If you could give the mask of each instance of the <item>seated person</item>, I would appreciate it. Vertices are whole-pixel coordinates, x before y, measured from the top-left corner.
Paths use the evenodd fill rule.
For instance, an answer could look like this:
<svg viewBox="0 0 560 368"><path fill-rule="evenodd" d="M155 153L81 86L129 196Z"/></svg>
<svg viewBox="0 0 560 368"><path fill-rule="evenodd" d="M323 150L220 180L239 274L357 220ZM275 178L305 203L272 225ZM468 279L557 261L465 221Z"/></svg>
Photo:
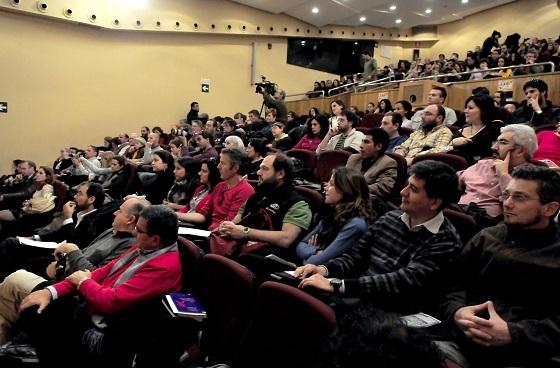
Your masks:
<svg viewBox="0 0 560 368"><path fill-rule="evenodd" d="M218 168L222 182L218 183L214 189L211 202L209 201L196 212L203 215L210 224L208 230L214 230L218 228L222 222L233 220L237 214L240 208L254 192L253 188L243 176L244 172L244 162L246 159L245 153L238 149L232 149L226 148L221 151Z"/></svg>
<svg viewBox="0 0 560 368"><path fill-rule="evenodd" d="M218 158L218 153L214 147L215 143L214 138L210 133L202 130L199 134L195 135L193 139L196 142L197 148L193 151L188 152L186 155L192 157L196 162L200 162L207 158Z"/></svg>
<svg viewBox="0 0 560 368"><path fill-rule="evenodd" d="M364 177L368 186L370 194L380 197L386 197L391 193L395 184L397 175L397 162L392 158L384 154L389 141L389 136L382 128L373 128L364 133L364 138L360 147L360 153L351 155L346 164L346 168L354 170L361 173Z"/></svg>
<svg viewBox="0 0 560 368"><path fill-rule="evenodd" d="M329 150L347 150L353 152L358 152L364 136L361 132L352 127L358 124L358 116L348 110L343 110L338 117L338 124L332 127L328 132L319 145L316 150L317 155L319 155L323 152Z"/></svg>
<svg viewBox="0 0 560 368"><path fill-rule="evenodd" d="M464 157L470 166L482 158L492 157L492 144L496 140L500 133L501 122L494 120L496 115L496 110L492 96L481 94L470 96L466 101L465 106L465 120L467 125L462 128L455 134L449 146L449 151L454 154Z"/></svg>
<svg viewBox="0 0 560 368"><path fill-rule="evenodd" d="M296 254L303 264L325 264L328 260L338 257L349 249L367 232L368 222L373 219L372 211L370 205L368 188L363 176L359 172L342 167L335 168L325 190L325 204L327 208L320 212L320 223L302 239L296 247Z"/></svg>
<svg viewBox="0 0 560 368"><path fill-rule="evenodd" d="M293 187L294 171L292 160L281 152L267 155L264 159L259 170L259 183L256 193L250 196L245 204L232 221L224 221L218 228L218 234L227 239L238 240L227 244L223 242L211 243L211 252L234 257L240 252L264 255L273 253L282 258L289 259L295 259L295 245L304 232L308 230L311 221L312 213L307 203Z"/></svg>
<svg viewBox="0 0 560 368"><path fill-rule="evenodd" d="M548 87L547 83L539 79L534 79L524 83L523 90L527 99L522 106L515 110L513 114L512 121L513 124L523 124L527 123L533 127L550 124L555 124L560 122L560 108L553 106L552 102L547 100L548 96Z"/></svg>
<svg viewBox="0 0 560 368"><path fill-rule="evenodd" d="M117 259L106 265L91 272L87 270L76 271L64 280L46 288L31 293L21 302L23 325L36 346L41 363L47 366L60 365L68 366L85 358L83 349L80 345L84 332L88 331L82 340L87 344L96 342L96 338L89 339L96 322L101 321L171 292L177 292L181 286L182 272L177 246L177 218L173 211L163 206L149 206L141 212L135 228L136 245ZM128 339L119 340L119 350L133 349L140 338L131 334ZM86 303L82 313L76 313L79 303L72 297L77 294ZM60 354L60 345L65 347L63 358ZM26 310L36 305L36 309Z"/></svg>
<svg viewBox="0 0 560 368"><path fill-rule="evenodd" d="M542 131L537 134L538 147L534 154L534 159L539 160L546 162L549 166L554 167L560 166L560 123L555 131L546 130Z"/></svg>
<svg viewBox="0 0 560 368"><path fill-rule="evenodd" d="M84 156L80 156L76 159L80 162L78 168L89 172L88 176L88 180L94 180L100 183L102 183L111 172L111 160L115 155L110 150L105 152L101 152L95 161L97 164L92 163L92 161L88 160Z"/></svg>
<svg viewBox="0 0 560 368"><path fill-rule="evenodd" d="M208 202L212 201L214 189L221 179L220 177L220 173L217 167L217 160L213 159L206 159L202 161L199 173L199 184L192 196L185 206L181 207L176 213L180 221L195 224L202 224L206 222L205 216L200 213L200 209L208 205Z"/></svg>
<svg viewBox="0 0 560 368"><path fill-rule="evenodd" d="M232 135L225 138L224 143L224 148L241 150L241 152L245 152L245 146L242 139L238 136L236 135Z"/></svg>
<svg viewBox="0 0 560 368"><path fill-rule="evenodd" d="M307 126L305 135L301 138L293 148L296 149L304 149L312 151L316 151L317 148L328 132L329 128L329 124L327 119L324 116L317 114L311 120L307 122Z"/></svg>
<svg viewBox="0 0 560 368"><path fill-rule="evenodd" d="M512 178L503 194L504 222L483 230L472 238L462 252L456 274L457 280L444 305L447 319L463 352L473 367L502 367L519 366L544 367L552 366L551 358L558 355L560 348L560 302L554 297L550 282L560 277L560 229L553 219L560 207L560 175L547 168L532 166L517 167L511 174Z"/></svg>
<svg viewBox="0 0 560 368"><path fill-rule="evenodd" d="M174 183L174 162L170 153L163 150L153 152L152 157L153 157L151 167L154 174L142 176L140 180L141 193L143 193L148 201L153 204L162 204L168 193Z"/></svg>
<svg viewBox="0 0 560 368"><path fill-rule="evenodd" d="M268 152L268 148L264 139L260 138L253 138L249 140L246 151L247 157L249 161L246 168L248 180L258 180L258 175L257 173L260 168L263 159Z"/></svg>
<svg viewBox="0 0 560 368"><path fill-rule="evenodd" d="M346 253L321 265L309 264L296 269L294 276L301 279L300 288L314 288L345 297L359 297L380 309L395 312L416 312L420 310L428 313L444 292L445 280L461 248L461 242L458 234L452 224L444 216L442 211L456 195L458 185L456 173L450 166L440 162L426 160L417 163L411 167L407 186L401 192L402 200L401 209L388 212L370 227L367 233Z"/></svg>
<svg viewBox="0 0 560 368"><path fill-rule="evenodd" d="M185 206L192 196L195 190L198 186L198 172L201 164L190 157L181 157L175 160L173 174L174 172L175 182L167 194L166 199L163 200L163 204L175 211L179 210Z"/></svg>
<svg viewBox="0 0 560 368"><path fill-rule="evenodd" d="M285 122L274 122L271 129L273 138L272 142L268 146L269 148L276 149L282 151L286 151L290 149L293 145L291 139L285 131L286 127Z"/></svg>
<svg viewBox="0 0 560 368"><path fill-rule="evenodd" d="M430 105L434 104L442 107L445 113L442 115L444 119L443 124L448 126L454 124L457 120L456 114L454 110L443 105L447 97L447 92L445 88L439 87L434 87L429 93L427 97L427 104ZM425 109L416 112L412 117L410 126L404 125L405 126L415 130L419 128L423 123L423 119L422 119Z"/></svg>
<svg viewBox="0 0 560 368"><path fill-rule="evenodd" d="M129 161L133 164L137 166L151 165L153 158L153 154L159 151L163 151L163 149L160 145L160 134L156 132L151 132L153 133L149 133L147 142L145 144L143 152L143 157Z"/></svg>
<svg viewBox="0 0 560 368"><path fill-rule="evenodd" d="M526 125L518 124L512 124L501 128L501 134L493 145L494 158L485 159L466 169L457 173L461 187L465 187L465 192L461 197L458 203L465 209L469 206L475 205L484 210L492 218L496 218L502 214L502 207L501 194L505 189L511 179L510 173L516 167L529 164L537 147L537 140L533 129Z"/></svg>
<svg viewBox="0 0 560 368"><path fill-rule="evenodd" d="M444 123L446 113L442 105L436 105L432 104L427 106L423 111L422 118L422 124L418 130L414 131L408 139L403 143L395 148L394 153L399 154L406 158L408 164L410 165L415 156L422 154L444 152L451 141L452 133Z"/></svg>
<svg viewBox="0 0 560 368"><path fill-rule="evenodd" d="M399 113L393 112L394 113L389 113L384 116L381 122L381 127L384 131L388 133L389 137L389 142L386 151L391 153L394 152L394 149L408 139L408 135L400 135L398 130L403 122L403 117Z"/></svg>
<svg viewBox="0 0 560 368"><path fill-rule="evenodd" d="M98 168L101 167L101 163L98 157L98 148L90 144L83 153L76 153L72 159L72 166L65 170L61 172L60 180L63 181L71 187L73 187L85 180L88 180L90 175L93 175L95 178L95 173L91 170L86 167L81 163L80 158L82 156L92 164L90 165Z"/></svg>
<svg viewBox="0 0 560 368"><path fill-rule="evenodd" d="M130 139L130 145L126 151L124 155L127 159L134 162L139 160L143 157L144 153L144 148L146 144L146 140L142 137L135 137Z"/></svg>
<svg viewBox="0 0 560 368"><path fill-rule="evenodd" d="M126 159L121 156L112 156L108 162L109 166L107 168L103 162L102 167L98 168L90 165L90 162L82 157L80 159L84 165L88 167L97 175L99 175L97 181L100 182L108 197L108 200L121 200L126 195L125 190L129 179L126 170L125 172ZM105 152L100 155L103 156L107 154L113 154L109 152Z"/></svg>
<svg viewBox="0 0 560 368"><path fill-rule="evenodd" d="M56 159L55 160L52 167L56 175L59 175L61 171L72 166L71 153L69 148L67 147L63 147L60 151L60 156Z"/></svg>
<svg viewBox="0 0 560 368"><path fill-rule="evenodd" d="M20 208L24 200L30 199L36 189L34 177L36 173L36 165L33 161L25 160L18 165L20 171L14 176L7 178L2 189L2 193L0 195L0 207L5 209L12 208Z"/></svg>
<svg viewBox="0 0 560 368"><path fill-rule="evenodd" d="M64 277L70 275L76 271L87 269L91 271L112 261L130 248L135 241L133 232L140 213L149 203L145 200L136 198L130 198L124 202L116 212L112 227L102 233L86 247L82 251L77 245L70 243L63 243L53 251L57 259L64 254L66 258L66 266L59 266L56 261L50 263L45 272L49 280L53 280L59 276L59 271ZM43 277L21 269L7 276L0 285L0 345L10 340L10 327L17 319L19 315L19 304L35 287L48 280Z"/></svg>

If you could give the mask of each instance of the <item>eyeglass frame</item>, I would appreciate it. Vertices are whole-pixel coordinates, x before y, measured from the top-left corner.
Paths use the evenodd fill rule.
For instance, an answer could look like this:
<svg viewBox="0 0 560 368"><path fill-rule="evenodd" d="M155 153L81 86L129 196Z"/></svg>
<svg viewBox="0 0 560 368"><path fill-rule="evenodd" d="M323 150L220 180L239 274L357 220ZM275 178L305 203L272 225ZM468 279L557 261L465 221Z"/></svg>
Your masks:
<svg viewBox="0 0 560 368"><path fill-rule="evenodd" d="M540 202L542 201L539 197L535 198L530 197L523 193L515 193L511 194L509 191L505 190L500 194L500 198L502 202L505 202L508 198L512 197L511 198L514 203L521 204L527 202L531 200L536 200Z"/></svg>

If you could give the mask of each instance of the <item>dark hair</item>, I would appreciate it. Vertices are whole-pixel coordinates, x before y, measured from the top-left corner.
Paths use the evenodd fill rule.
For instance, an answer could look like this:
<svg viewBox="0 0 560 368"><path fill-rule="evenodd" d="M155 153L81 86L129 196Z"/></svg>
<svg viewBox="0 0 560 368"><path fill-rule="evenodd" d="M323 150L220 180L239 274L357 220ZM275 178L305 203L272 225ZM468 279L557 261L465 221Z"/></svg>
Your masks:
<svg viewBox="0 0 560 368"><path fill-rule="evenodd" d="M88 147L92 149L92 152L93 150L96 154L96 156L99 152L99 151L98 147L93 145L89 145Z"/></svg>
<svg viewBox="0 0 560 368"><path fill-rule="evenodd" d="M126 161L125 157L116 155L118 156L112 156L111 160L114 160L118 162L119 166L124 167L125 163L126 165Z"/></svg>
<svg viewBox="0 0 560 368"><path fill-rule="evenodd" d="M440 93L441 97L445 100L447 97L447 93L445 89L441 87L436 87L438 86L431 88L434 90L440 91Z"/></svg>
<svg viewBox="0 0 560 368"><path fill-rule="evenodd" d="M190 103L191 110L193 108L195 104L198 105L198 102L194 101Z"/></svg>
<svg viewBox="0 0 560 368"><path fill-rule="evenodd" d="M400 103L403 107L406 112L405 115L406 118L409 119L414 115L412 106L410 102L405 100L400 100L396 102L395 105Z"/></svg>
<svg viewBox="0 0 560 368"><path fill-rule="evenodd" d="M130 198L136 202L132 205L131 205L127 212L127 214L135 217L135 222L137 222L141 212L150 205L150 202L145 199L133 197Z"/></svg>
<svg viewBox="0 0 560 368"><path fill-rule="evenodd" d="M236 122L233 120L229 118L227 118L221 123L224 124L229 125L234 131L236 127ZM244 119L245 121L245 118Z"/></svg>
<svg viewBox="0 0 560 368"><path fill-rule="evenodd" d="M57 181L55 172L54 171L52 168L45 166L41 166L38 168L44 170L46 178L45 182L41 185L41 188L38 187L37 189L39 190L46 184L54 185L52 184Z"/></svg>
<svg viewBox="0 0 560 368"><path fill-rule="evenodd" d="M194 158L190 157L180 157L175 160L175 164L185 169L186 175L185 177L195 177L198 172L200 167L200 163L195 160Z"/></svg>
<svg viewBox="0 0 560 368"><path fill-rule="evenodd" d="M236 114L235 112L234 119L240 118L240 117L244 119L242 120L246 120L247 117L242 113L241 112L237 112ZM258 115L258 112L257 113Z"/></svg>
<svg viewBox="0 0 560 368"><path fill-rule="evenodd" d="M372 56L370 52L365 50L361 52L361 55L365 55Z"/></svg>
<svg viewBox="0 0 560 368"><path fill-rule="evenodd" d="M35 170L37 169L37 166L35 162L30 160L24 160L21 162L19 163L26 163Z"/></svg>
<svg viewBox="0 0 560 368"><path fill-rule="evenodd" d="M141 128L141 129L145 128L148 132L149 133L150 132L150 128L148 126L144 126L142 127Z"/></svg>
<svg viewBox="0 0 560 368"><path fill-rule="evenodd" d="M229 157L232 166L238 166L238 174L243 175L245 170L244 166L246 166L244 164L246 160L246 155L242 150L238 149L225 148L221 150L220 155L226 155Z"/></svg>
<svg viewBox="0 0 560 368"><path fill-rule="evenodd" d="M285 174L284 179L284 184L292 184L294 179L295 173L294 165L293 164L293 160L285 154L281 152L272 153L275 157L273 163L273 167L275 171L283 170Z"/></svg>
<svg viewBox="0 0 560 368"><path fill-rule="evenodd" d="M219 161L215 158L206 158L208 159L203 159L201 162L201 167L203 163L207 165L209 170L208 187L209 192L212 192L215 187L221 180L220 173L217 167Z"/></svg>
<svg viewBox="0 0 560 368"><path fill-rule="evenodd" d="M198 120L196 119L191 121L191 126L195 124L199 127L202 128L204 124L201 120Z"/></svg>
<svg viewBox="0 0 560 368"><path fill-rule="evenodd" d="M437 107L437 116L442 116L442 119L445 120L446 114L445 107L444 109L443 105L436 105Z"/></svg>
<svg viewBox="0 0 560 368"><path fill-rule="evenodd" d="M494 100L491 96L484 94L476 94L471 96L466 100L465 105L465 109L470 101L473 101L476 106L480 109L480 116L482 124L485 125L495 120L496 113L496 109L495 105Z"/></svg>
<svg viewBox="0 0 560 368"><path fill-rule="evenodd" d="M310 111L312 110L314 111L316 116L321 114L320 113L320 112L318 108L316 107L312 107L308 110ZM311 118L311 115L310 116Z"/></svg>
<svg viewBox="0 0 560 368"><path fill-rule="evenodd" d="M334 220L340 224L345 223L353 217L358 216L370 219L372 214L371 211L369 197L369 189L364 177L360 172L341 166L332 170L332 174L334 181L335 188L343 194L341 202L335 206Z"/></svg>
<svg viewBox="0 0 560 368"><path fill-rule="evenodd" d="M385 116L389 116L391 117L391 121L393 125L397 125L399 128L402 124L403 118L399 113L394 112L390 112L386 114L385 115Z"/></svg>
<svg viewBox="0 0 560 368"><path fill-rule="evenodd" d="M201 136L205 139L207 139L212 147L216 146L215 145L215 140L213 135L206 131L202 131L198 134Z"/></svg>
<svg viewBox="0 0 560 368"><path fill-rule="evenodd" d="M383 99L379 101L378 108L380 109L380 113L384 113L392 111L393 109L392 105L389 99ZM385 106L385 107L382 111L381 106L381 102L384 102Z"/></svg>
<svg viewBox="0 0 560 368"><path fill-rule="evenodd" d="M325 137L328 132L329 128L329 123L328 119L324 116L319 114L317 115L311 119L307 125L307 129L306 133L308 137L315 137L315 135L312 131L311 127L311 123L313 120L317 121L320 127L320 131L319 136L322 140Z"/></svg>
<svg viewBox="0 0 560 368"><path fill-rule="evenodd" d="M484 87L476 87L471 91L472 93L472 95L482 95L480 94L490 95L490 92L488 88Z"/></svg>
<svg viewBox="0 0 560 368"><path fill-rule="evenodd" d="M532 165L528 165L526 166L520 166L514 169L511 174L512 178L538 182L537 183L537 192L539 196L540 202L544 204L552 202L560 202L560 175L550 168Z"/></svg>
<svg viewBox="0 0 560 368"><path fill-rule="evenodd" d="M384 154L388 146L390 138L387 132L381 128L376 127L367 130L364 133L365 136L371 136L374 143L374 145L381 144L382 146L379 152L380 156ZM401 116L397 114L399 117Z"/></svg>
<svg viewBox="0 0 560 368"><path fill-rule="evenodd" d="M169 143L169 145L173 145L177 147L177 148L181 148L183 145L183 141L179 138L173 138Z"/></svg>
<svg viewBox="0 0 560 368"><path fill-rule="evenodd" d="M341 116L345 116L348 121L352 123L353 126L357 126L357 125L359 122L359 117L355 114L349 110L342 110L341 115Z"/></svg>
<svg viewBox="0 0 560 368"><path fill-rule="evenodd" d="M262 138L253 138L249 140L248 145L252 145L251 146L255 151L258 154L262 157L265 157L268 152L268 149L266 140Z"/></svg>
<svg viewBox="0 0 560 368"><path fill-rule="evenodd" d="M546 92L548 91L548 87L547 83L540 79L533 79L526 82L523 87L523 91L524 91L528 88L535 88L540 92Z"/></svg>
<svg viewBox="0 0 560 368"><path fill-rule="evenodd" d="M250 114L251 114L260 118L260 112L258 110L254 109L252 110L251 110L247 113Z"/></svg>
<svg viewBox="0 0 560 368"><path fill-rule="evenodd" d="M105 198L105 194L104 189L101 184L86 181L81 183L78 187L84 186L88 187L86 193L88 197L94 197L95 199L93 204L94 208L98 209L102 207L104 203Z"/></svg>
<svg viewBox="0 0 560 368"><path fill-rule="evenodd" d="M346 105L343 100L338 99L339 100L334 100L329 103L329 107L330 105L331 107L332 103L335 103L343 108L342 109L343 111L346 107ZM331 113L332 111L332 106L331 108Z"/></svg>
<svg viewBox="0 0 560 368"><path fill-rule="evenodd" d="M163 150L159 150L152 153L152 155L157 155L166 165L167 163L167 168L164 172L173 172L174 166L174 159L172 155L167 151Z"/></svg>
<svg viewBox="0 0 560 368"><path fill-rule="evenodd" d="M442 204L438 210L445 208L457 198L458 190L458 178L455 170L450 166L442 162L431 160L425 160L416 163L409 168L409 173L424 181L424 188L429 198L442 200Z"/></svg>
<svg viewBox="0 0 560 368"><path fill-rule="evenodd" d="M147 227L146 231L147 235L152 236L156 235L160 237L162 247L170 246L177 241L178 225L178 218L174 211L163 205L155 205L146 207L140 214L140 217L144 218L147 223Z"/></svg>
<svg viewBox="0 0 560 368"><path fill-rule="evenodd" d="M163 135L163 129L161 127L157 126L156 126L152 128L152 133L155 133L156 132L160 134L161 135Z"/></svg>

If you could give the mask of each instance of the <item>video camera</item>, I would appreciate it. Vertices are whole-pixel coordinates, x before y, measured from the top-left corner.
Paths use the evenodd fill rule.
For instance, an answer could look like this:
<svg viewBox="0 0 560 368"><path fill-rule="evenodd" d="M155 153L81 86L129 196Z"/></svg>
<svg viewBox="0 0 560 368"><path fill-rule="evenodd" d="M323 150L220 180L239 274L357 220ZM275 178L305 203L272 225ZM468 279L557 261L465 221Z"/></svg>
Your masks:
<svg viewBox="0 0 560 368"><path fill-rule="evenodd" d="M260 83L255 83L256 87L255 93L261 93L265 91L270 95L274 95L274 94L276 90L276 83L269 81L267 81L265 76L261 76L262 82Z"/></svg>

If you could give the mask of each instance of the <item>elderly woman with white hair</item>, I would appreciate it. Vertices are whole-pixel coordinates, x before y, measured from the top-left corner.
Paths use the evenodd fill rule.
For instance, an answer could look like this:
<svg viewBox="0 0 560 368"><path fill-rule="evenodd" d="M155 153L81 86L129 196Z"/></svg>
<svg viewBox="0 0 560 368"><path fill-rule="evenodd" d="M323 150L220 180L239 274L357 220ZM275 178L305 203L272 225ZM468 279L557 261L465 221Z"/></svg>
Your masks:
<svg viewBox="0 0 560 368"><path fill-rule="evenodd" d="M245 152L245 146L241 138L237 136L231 135L233 136L228 136L225 140L224 144L224 148L237 149L243 151L241 152Z"/></svg>

